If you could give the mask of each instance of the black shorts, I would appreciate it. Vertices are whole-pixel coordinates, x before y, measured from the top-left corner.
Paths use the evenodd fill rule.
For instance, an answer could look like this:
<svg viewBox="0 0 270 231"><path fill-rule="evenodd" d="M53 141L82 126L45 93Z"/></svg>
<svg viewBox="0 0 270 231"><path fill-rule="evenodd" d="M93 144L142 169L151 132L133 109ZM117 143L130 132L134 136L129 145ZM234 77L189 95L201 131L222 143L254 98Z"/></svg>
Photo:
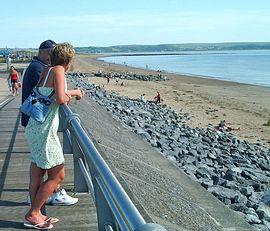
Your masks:
<svg viewBox="0 0 270 231"><path fill-rule="evenodd" d="M19 81L17 80L12 80L11 78L11 83L17 83Z"/></svg>

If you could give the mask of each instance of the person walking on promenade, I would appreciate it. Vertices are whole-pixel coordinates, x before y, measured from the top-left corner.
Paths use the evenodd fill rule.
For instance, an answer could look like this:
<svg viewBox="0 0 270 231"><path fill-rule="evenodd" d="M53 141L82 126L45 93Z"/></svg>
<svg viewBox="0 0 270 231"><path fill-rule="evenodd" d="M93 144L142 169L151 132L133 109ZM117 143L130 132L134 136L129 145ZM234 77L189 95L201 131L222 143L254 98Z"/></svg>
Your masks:
<svg viewBox="0 0 270 231"><path fill-rule="evenodd" d="M10 68L10 72L8 77L8 81L12 82L11 83L12 91L13 96L18 95L18 89L19 75L14 66L11 66Z"/></svg>
<svg viewBox="0 0 270 231"><path fill-rule="evenodd" d="M37 85L42 70L50 65L50 57L49 53L56 44L53 40L47 40L42 42L39 47L38 56L33 58L27 69L25 70L23 75L22 94L22 103L24 102L31 92L33 88ZM58 185L53 194L47 199L46 203L54 205L73 205L78 202L78 198L74 198L68 195L65 190L60 188L60 185ZM21 126L26 127L29 120L29 116L28 116L23 113L21 115ZM27 199L27 204L31 204L30 197L28 194Z"/></svg>
<svg viewBox="0 0 270 231"><path fill-rule="evenodd" d="M157 92L157 94L154 98L156 102L156 103L160 103L161 101L161 97L159 92Z"/></svg>
<svg viewBox="0 0 270 231"><path fill-rule="evenodd" d="M30 169L30 179L29 188L31 203L31 209L26 213L25 218L24 226L29 228L44 229L51 229L54 223L60 221L56 218L44 216L41 212L41 208L48 197L52 194L54 190L63 180L65 175L64 168L64 156L57 132L59 124L59 114L58 116L59 105L67 103L71 100L72 96L75 96L77 100L80 100L85 93L79 88L68 90L66 88L65 72L69 69L73 57L75 53L73 46L67 43L56 44L50 54L51 60L51 66L47 67L42 71L38 85L39 90L43 95L48 95L55 91L54 96L55 100L50 107L49 114L44 123L38 122L31 118L29 120L25 130L30 150L30 158L31 162ZM48 173L48 179L42 183L42 180L46 172Z"/></svg>
<svg viewBox="0 0 270 231"><path fill-rule="evenodd" d="M8 88L9 92L12 92L12 86L10 78L7 79L8 83Z"/></svg>
<svg viewBox="0 0 270 231"><path fill-rule="evenodd" d="M11 67L11 59L9 55L6 56L7 72L8 71L9 71Z"/></svg>

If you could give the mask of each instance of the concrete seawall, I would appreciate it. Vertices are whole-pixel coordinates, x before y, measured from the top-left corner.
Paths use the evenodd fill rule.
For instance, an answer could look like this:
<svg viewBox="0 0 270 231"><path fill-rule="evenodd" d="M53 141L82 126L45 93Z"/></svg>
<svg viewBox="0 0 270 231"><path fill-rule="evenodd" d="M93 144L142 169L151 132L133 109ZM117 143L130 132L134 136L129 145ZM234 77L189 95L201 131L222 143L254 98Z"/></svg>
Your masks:
<svg viewBox="0 0 270 231"><path fill-rule="evenodd" d="M80 115L84 126L94 141L96 146L130 197L144 217L149 222L155 222L161 224L168 230L195 230L216 231L220 230L241 231L253 230L251 226L242 219L239 215L228 208L222 203L190 178L156 150L131 131L123 126L121 123L103 108L86 96L81 102L71 104L71 109Z"/></svg>

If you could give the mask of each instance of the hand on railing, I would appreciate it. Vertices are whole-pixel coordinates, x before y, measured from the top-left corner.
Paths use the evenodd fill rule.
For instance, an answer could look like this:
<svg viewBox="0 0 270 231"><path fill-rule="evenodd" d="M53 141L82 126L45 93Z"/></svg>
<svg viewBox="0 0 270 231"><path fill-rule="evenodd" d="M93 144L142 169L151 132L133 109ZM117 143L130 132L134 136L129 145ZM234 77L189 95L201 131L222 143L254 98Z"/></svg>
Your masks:
<svg viewBox="0 0 270 231"><path fill-rule="evenodd" d="M73 89L78 90L78 93L76 97L75 96L76 100L80 100L84 95L85 93L83 89L79 88L75 88Z"/></svg>
<svg viewBox="0 0 270 231"><path fill-rule="evenodd" d="M72 98L71 94L67 92L66 91L66 95L67 95L69 99L66 103L69 104L71 102Z"/></svg>

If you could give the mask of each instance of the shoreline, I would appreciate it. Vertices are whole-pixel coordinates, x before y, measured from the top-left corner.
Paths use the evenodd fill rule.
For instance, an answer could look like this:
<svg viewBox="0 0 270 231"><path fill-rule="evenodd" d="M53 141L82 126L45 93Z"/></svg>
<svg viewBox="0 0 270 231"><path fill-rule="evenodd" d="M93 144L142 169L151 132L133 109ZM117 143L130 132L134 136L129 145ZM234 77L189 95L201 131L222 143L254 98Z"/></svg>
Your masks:
<svg viewBox="0 0 270 231"><path fill-rule="evenodd" d="M232 84L238 84L254 86L261 87L265 87L270 89L270 85L246 83L235 81L223 79L220 79L217 77L203 75L199 75L190 73L178 72L173 72L162 70L161 70L160 74L170 74L184 76L193 78L197 78L213 80L228 82ZM156 70L151 68L147 69L142 67L137 67L128 65L118 64L101 60L95 59L98 61L107 63L112 64L124 66L131 68L135 68L140 69L147 71L151 71L156 72Z"/></svg>
<svg viewBox="0 0 270 231"><path fill-rule="evenodd" d="M244 82L244 79L236 80L230 80L228 77L224 76L216 77L218 76L217 74L209 75L196 74L187 72L182 72L177 70L175 71L171 71L159 68L152 68L154 69L149 68L149 69L144 66L138 67L127 64L125 64L125 62L121 63L109 62L111 61L98 60L100 58L107 58L121 56L155 56L160 55L158 56L175 55L201 55L201 53L196 54L196 53L189 54L181 53L149 53L144 54L142 53L130 54L126 53L118 54L108 53L107 55L103 54L95 59L97 59L97 61L100 61L112 64L127 66L131 68L136 68L153 71L156 71L157 69L162 70L162 73L168 73L177 75L181 75L193 77L203 78L219 80L223 81L227 81L235 83L247 84L250 85L261 86L270 88L270 83L268 82L260 83L260 81L256 82L257 81L248 83ZM209 54L225 54L227 53L216 51L218 52L209 52Z"/></svg>
<svg viewBox="0 0 270 231"><path fill-rule="evenodd" d="M219 79L215 77L200 75L193 74L189 73L185 73L171 72L163 70L160 73L156 71L158 70L152 69L147 69L142 67L138 67L121 64L117 64L112 62L102 61L104 60L98 60L98 58L106 57L110 57L114 55L110 55L108 56L104 54L77 54L77 58L79 56L88 56L89 61L94 61L101 64L99 66L104 68L106 71L110 71L110 67L112 66L112 70L116 68L114 67L120 67L119 71L123 73L124 73L123 70L127 70L132 69L139 71L141 71L141 73L153 73L157 74L158 73L170 75L174 76L178 76L181 78L189 78L189 77L194 79L197 78L201 80L217 81L218 82L223 83L223 82L234 85L235 84L245 85L257 87L261 87L270 88L270 86L252 84L239 82L228 80ZM77 67L71 71L79 71ZM84 69L85 71L85 68L81 68Z"/></svg>
<svg viewBox="0 0 270 231"><path fill-rule="evenodd" d="M133 80L125 80L125 87L117 86L113 79L107 86L105 78L95 77L90 77L89 81L98 85L105 85L106 90L111 91L115 91L122 95L132 98L138 98L142 93L146 94L146 100L152 100L158 89L163 99L163 103L171 107L179 113L187 113L191 116L188 124L191 128L199 127L206 128L208 124L217 125L221 120L225 120L230 123L232 127L240 127L240 131L233 132L239 139L261 144L270 147L270 127L263 125L268 121L270 114L270 101L266 100L270 98L269 87L252 85L220 80L195 77L170 73L160 72L165 75L170 79L166 81L153 82ZM151 75L161 74L156 71L109 63L96 59L104 54L79 54L75 56L72 72L97 72L101 70L105 72L132 73Z"/></svg>

